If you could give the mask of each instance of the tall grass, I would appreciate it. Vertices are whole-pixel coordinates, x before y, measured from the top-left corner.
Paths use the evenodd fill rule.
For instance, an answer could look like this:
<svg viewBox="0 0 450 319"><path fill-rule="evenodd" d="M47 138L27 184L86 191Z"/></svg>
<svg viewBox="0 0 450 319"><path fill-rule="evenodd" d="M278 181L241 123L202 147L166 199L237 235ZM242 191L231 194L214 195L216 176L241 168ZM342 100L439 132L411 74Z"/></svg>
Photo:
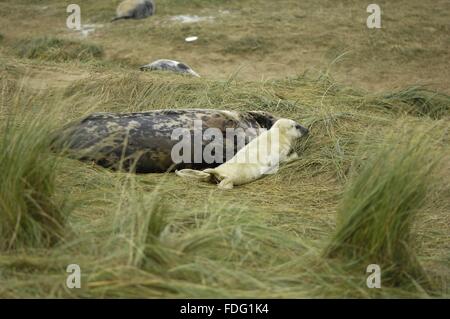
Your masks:
<svg viewBox="0 0 450 319"><path fill-rule="evenodd" d="M50 138L50 129L46 123L48 119L42 114L36 116L30 115L20 118L16 115L12 115L5 121L0 123L0 221L0 250L7 250L26 247L47 247L52 245L62 238L65 232L66 210L65 205L54 197L56 184L55 184L58 162L57 158L51 154L49 148Z"/></svg>
<svg viewBox="0 0 450 319"><path fill-rule="evenodd" d="M169 247L164 247L162 240L164 232L168 228L167 215L168 211L164 206L164 200L161 199L158 190L153 191L150 196L143 196L143 191L137 186L133 177L129 176L122 187L122 194L115 220L113 224L114 229L112 241L117 242L117 237L122 239L127 243L128 259L128 265L138 268L165 265L169 262L171 256Z"/></svg>
<svg viewBox="0 0 450 319"><path fill-rule="evenodd" d="M382 95L380 101L383 108L399 112L404 112L416 116L428 116L433 119L439 119L450 116L450 96L444 93L441 93L421 87L414 86L395 92Z"/></svg>
<svg viewBox="0 0 450 319"><path fill-rule="evenodd" d="M426 282L425 274L417 260L414 250L414 236L412 230L417 214L423 207L426 197L433 185L434 169L439 159L438 154L434 151L432 141L423 133L411 130L405 136L397 135L392 137L377 150L370 155L368 159L356 173L348 187L338 210L338 222L337 229L326 251L326 257L338 257L353 265L366 266L370 264L379 264L382 270L383 283L389 285L401 285L411 281Z"/></svg>
<svg viewBox="0 0 450 319"><path fill-rule="evenodd" d="M98 24L87 40L64 28L63 16L53 1L38 0L34 5L24 5L25 1L2 3L0 46L0 264L0 297L77 297L256 298L309 298L314 297L363 298L434 297L423 284L428 276L436 281L436 296L447 298L450 279L448 239L450 200L450 161L442 161L443 169L434 171L439 175L439 191L433 191L433 157L450 157L448 124L450 97L418 86L373 94L338 84L332 77L351 74L351 83L378 89L431 79L437 87L448 91L446 69L449 53L442 44L449 21L444 11L415 0L415 4L397 11L403 4L391 1L391 32L368 32L350 22L348 14L361 9L355 0L339 6L324 6L320 1L271 1L249 0L162 0L157 15L147 20L108 24L119 0L83 1L83 22ZM282 167L278 173L228 192L221 192L213 185L183 181L172 174L130 175L48 153L48 131L97 111L122 112L193 107L244 111L263 110L295 120L309 127L312 133L297 146L301 158ZM164 57L182 60L201 70L205 77L193 79L167 73L137 71L139 64ZM82 270L82 289L70 289L65 286L67 264L78 263ZM382 266L382 289L368 289L366 267L371 262ZM309 68L323 68L323 56L332 58L351 47L353 59L335 59L324 73L319 70L293 76ZM213 16L212 22L184 24L171 21L172 16L182 14ZM421 126L414 138L403 138L402 128ZM393 126L401 128L393 139L383 140ZM189 35L198 35L198 42L187 44L182 40ZM426 135L443 137L436 145L429 139L420 141ZM381 145L361 154L360 145ZM407 30L402 26L404 14L411 17ZM428 15L427 29L417 20ZM62 202L78 203L73 211ZM45 94L37 95L36 88L45 86ZM386 59L380 64L380 52Z"/></svg>
<svg viewBox="0 0 450 319"><path fill-rule="evenodd" d="M44 60L59 62L71 60L75 60L86 61L103 57L103 50L99 45L78 41L68 40L52 37L39 37L37 38L23 39L16 44L15 49L18 56L24 58Z"/></svg>
<svg viewBox="0 0 450 319"><path fill-rule="evenodd" d="M21 92L13 82L3 81L0 137L4 139L1 150L20 149L21 160L6 160L7 178L0 179L2 200L12 198L8 211L17 212L16 207L27 198L22 194L36 194L48 204L44 212L59 223L56 227L46 220L35 218L35 206L28 204L21 212L38 231L19 228L18 233L37 234L25 243L24 239L5 249L51 244L43 230L54 238L51 242L63 239L63 243L47 249L28 249L24 252L0 252L1 279L0 296L53 297L228 297L298 298L303 297L428 297L428 291L409 289L410 277L421 283L421 268L414 256L412 237L405 235L414 223L416 210L408 204L420 206L416 177L430 162L420 169L410 163L423 162L417 156L417 152L425 157L427 142L419 142L425 135L414 129L415 139L403 139L401 134L383 143L381 150L369 150L361 156L358 146L363 140L375 145L382 142L390 126L407 127L422 125L430 135L446 135L434 126L445 121L375 110L372 101L362 106L364 96L341 89L325 76L319 80L303 77L274 81L254 82L194 80L167 74L148 74L129 71L123 74L94 75L67 88L45 89L42 95L25 86ZM172 174L134 175L113 171L48 153L48 131L92 112L113 111L121 112L175 107L194 107L242 110L264 109L278 115L295 119L311 128L311 135L298 146L301 156L299 160L282 167L278 173L230 192L219 192L213 184L187 183ZM440 194L435 194L436 202L427 201L428 221L439 221L435 232L419 240L426 246L418 256L428 276L435 271L445 277L445 247L438 243L446 236L445 206L448 200ZM70 263L80 264L83 275L82 289L66 289L63 268ZM365 270L368 263L381 263L383 289L367 289ZM430 156L448 154L448 139L435 146L428 143ZM68 208L61 204L65 194L78 204L67 221ZM347 194L341 207L337 206L347 182L356 199ZM338 233L333 235L337 210L340 217ZM322 253L331 236L332 240L326 255L333 258L325 258ZM398 246L410 250L398 256ZM419 236L428 229L419 223ZM389 202L391 193L402 200ZM10 188L11 180L21 187ZM400 206L395 212L384 208ZM395 277L406 268L399 281ZM16 151L9 158L19 158ZM350 170L353 160L357 169ZM411 156L403 155L409 149Z"/></svg>

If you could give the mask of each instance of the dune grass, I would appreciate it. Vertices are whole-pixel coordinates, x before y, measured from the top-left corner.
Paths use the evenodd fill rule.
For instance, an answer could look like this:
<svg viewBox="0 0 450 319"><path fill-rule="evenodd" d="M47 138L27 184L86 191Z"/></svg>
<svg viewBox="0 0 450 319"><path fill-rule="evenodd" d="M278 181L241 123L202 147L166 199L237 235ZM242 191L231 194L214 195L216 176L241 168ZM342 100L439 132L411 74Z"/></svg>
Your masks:
<svg viewBox="0 0 450 319"><path fill-rule="evenodd" d="M59 62L62 62L72 60L86 61L101 58L103 55L103 49L99 46L95 44L63 39L54 37L38 37L36 38L32 38L20 40L15 47L16 52L19 57L24 58L44 60Z"/></svg>
<svg viewBox="0 0 450 319"><path fill-rule="evenodd" d="M431 171L435 160L448 156L447 117L437 120L430 117L378 107L384 100L336 84L331 77L321 74L315 77L307 75L277 81L255 82L193 80L181 76L159 73L147 74L131 71L124 74L94 75L67 88L46 89L38 93L10 79L3 81L2 118L2 150L2 202L9 203L2 216L26 216L27 223L17 230L2 222L2 236L7 244L0 254L2 281L0 295L6 297L273 297L287 298L310 297L415 297L448 296L443 288L448 279L445 273L446 248L443 243L448 230L446 189L448 176L444 160L441 178L437 182L444 191L435 193ZM281 168L279 173L229 192L218 191L215 185L187 182L171 174L134 175L114 172L50 153L47 142L56 129L91 112L104 111L136 111L152 109L185 107L184 101L189 101L189 106L240 110L259 109L295 119L311 128L311 135L297 146L302 155L299 160ZM382 289L367 289L365 269L368 263L379 263L383 272ZM82 289L72 290L65 287L65 266L78 263L82 270ZM433 230L433 241L424 233L429 229L420 223L421 218L442 221ZM425 246L420 249L415 244L417 235ZM392 136L392 125L398 128L396 135Z"/></svg>
<svg viewBox="0 0 450 319"><path fill-rule="evenodd" d="M0 164L2 168L0 172L0 213L2 221L0 227L0 250L8 250L29 247L47 247L51 246L63 238L68 211L63 202L55 196L56 179L58 160L50 151L50 129L46 122L46 115L38 113L37 117L31 114L21 118L17 115L9 116L7 120L1 123L0 144Z"/></svg>
<svg viewBox="0 0 450 319"><path fill-rule="evenodd" d="M207 0L160 0L156 15L146 20L109 22L119 1L80 1L83 24L95 24L95 31L82 40L80 33L65 28L66 4L55 0L21 1L1 2L0 103L0 297L93 298L234 298L245 297L280 298L409 298L450 297L449 241L450 217L450 102L447 71L449 52L445 47L448 31L445 0L430 6L418 0L382 3L383 27L380 31L365 29L366 1L350 1L337 6L332 1L254 0L231 1ZM227 192L219 191L215 185L182 180L173 174L136 175L112 171L51 152L49 144L60 127L94 112L128 112L171 108L207 108L233 110L262 110L295 120L310 129L310 135L295 146L301 158L280 168L278 173ZM199 80L168 73L139 72L137 66L161 57L184 61L203 74ZM81 265L82 289L66 288L67 264ZM373 263L381 265L382 289L368 289L366 267ZM206 22L185 24L173 21L171 17L183 14L214 17ZM183 40L192 34L200 38L192 44Z"/></svg>
<svg viewBox="0 0 450 319"><path fill-rule="evenodd" d="M414 86L394 93L385 94L382 98L383 107L393 110L397 110L400 112L404 112L418 116L428 116L434 119L439 119L448 115L450 111L450 97L449 95L436 92L423 87Z"/></svg>
<svg viewBox="0 0 450 319"><path fill-rule="evenodd" d="M448 76L449 45L447 40L448 28L448 3L444 0L440 0L432 7L418 0L408 4L405 0L381 4L386 15L386 28L375 30L366 28L367 2L360 0L351 1L336 7L332 0L308 1L281 0L277 1L257 0L226 1L212 0L185 1L177 0L158 0L157 15L138 21L121 21L116 24L109 23L120 1L99 0L95 1L81 0L77 3L82 7L82 24L95 24L95 32L88 34L88 41L103 47L106 57L116 63L135 67L164 57L183 61L208 78L223 79L240 68L239 78L248 80L273 79L302 73L306 69L321 69L337 56L347 53L333 67L334 74L339 81L349 85L363 87L372 91L390 90L403 87L408 84L429 84L435 89L449 93ZM79 32L67 29L65 25L67 3L53 0L33 1L1 2L0 11L4 13L0 22L1 33L5 36L5 46L14 43L19 39L46 36L85 42ZM196 15L202 17L213 17L212 21L204 21L197 23L182 23L171 20L176 15ZM190 35L197 35L200 39L194 43L187 43L183 40Z"/></svg>
<svg viewBox="0 0 450 319"><path fill-rule="evenodd" d="M349 263L368 265L372 263L380 265L383 272L383 280L385 284L398 285L405 281L427 282L426 276L418 262L414 250L414 236L412 232L413 225L416 220L416 214L422 210L427 196L432 190L436 177L434 170L441 158L439 153L435 153L432 146L435 142L418 130L410 129L403 135L390 137L388 143L382 144L379 150L370 155L361 168L357 168L354 179L350 182L338 210L338 223L336 233L332 238L325 254L329 257L339 257L344 259Z"/></svg>

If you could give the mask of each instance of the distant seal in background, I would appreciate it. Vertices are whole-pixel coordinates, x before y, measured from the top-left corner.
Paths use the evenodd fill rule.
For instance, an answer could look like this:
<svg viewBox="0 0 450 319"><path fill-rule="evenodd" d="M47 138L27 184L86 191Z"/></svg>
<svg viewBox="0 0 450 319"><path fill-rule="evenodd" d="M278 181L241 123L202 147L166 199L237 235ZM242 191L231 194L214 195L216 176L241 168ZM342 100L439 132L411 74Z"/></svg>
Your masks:
<svg viewBox="0 0 450 319"><path fill-rule="evenodd" d="M165 59L160 59L146 65L141 66L140 69L142 71L150 70L151 71L156 71L154 70L163 71L171 71L176 73L189 74L198 77L200 77L200 75L194 71L187 65L183 63L177 61Z"/></svg>
<svg viewBox="0 0 450 319"><path fill-rule="evenodd" d="M308 134L308 130L293 120L287 119L279 119L272 125L271 129L262 133L237 152L235 156L226 162L215 168L208 168L203 171L188 169L183 169L175 172L178 176L198 179L206 181L217 181L219 189L231 189L236 185L240 185L252 182L262 177L266 174L274 173L280 164L294 159L298 158L298 154L293 151L293 146L295 141L303 136Z"/></svg>
<svg viewBox="0 0 450 319"><path fill-rule="evenodd" d="M175 109L173 110L159 110L135 113L95 113L68 125L56 133L53 145L54 150L64 150L69 157L84 161L93 162L101 166L114 169L133 170L138 173L148 173L165 172L169 170L188 168L199 169L218 166L227 160L225 150L223 160L219 163L179 163L174 165L171 155L172 148L179 142L171 139L173 130L177 128L189 129L191 140L194 140L194 120L202 120L202 132L209 128L218 128L223 136L223 147L233 147L232 157L240 148L235 139L226 139L226 128L241 129L239 135L244 138L246 144L256 137L255 131L262 128L269 129L278 118L266 112L252 111L245 112L204 109ZM203 140L201 145L202 149L211 141ZM247 130L252 127L256 130Z"/></svg>
<svg viewBox="0 0 450 319"><path fill-rule="evenodd" d="M116 17L111 20L111 22L121 19L142 19L152 15L155 13L155 5L154 0L123 0L118 6L116 10Z"/></svg>

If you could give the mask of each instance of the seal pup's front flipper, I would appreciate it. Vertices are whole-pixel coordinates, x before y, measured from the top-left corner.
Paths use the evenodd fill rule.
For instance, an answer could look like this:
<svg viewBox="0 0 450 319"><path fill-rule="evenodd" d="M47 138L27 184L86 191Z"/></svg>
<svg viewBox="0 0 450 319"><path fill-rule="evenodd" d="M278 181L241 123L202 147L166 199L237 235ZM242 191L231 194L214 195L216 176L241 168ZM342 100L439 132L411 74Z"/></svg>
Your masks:
<svg viewBox="0 0 450 319"><path fill-rule="evenodd" d="M189 169L184 169L180 170L176 170L175 173L177 175L184 178L190 178L208 182L212 181L213 175L207 172L197 170Z"/></svg>
<svg viewBox="0 0 450 319"><path fill-rule="evenodd" d="M234 185L232 179L228 178L225 178L219 183L218 188L224 190L228 190L233 189Z"/></svg>

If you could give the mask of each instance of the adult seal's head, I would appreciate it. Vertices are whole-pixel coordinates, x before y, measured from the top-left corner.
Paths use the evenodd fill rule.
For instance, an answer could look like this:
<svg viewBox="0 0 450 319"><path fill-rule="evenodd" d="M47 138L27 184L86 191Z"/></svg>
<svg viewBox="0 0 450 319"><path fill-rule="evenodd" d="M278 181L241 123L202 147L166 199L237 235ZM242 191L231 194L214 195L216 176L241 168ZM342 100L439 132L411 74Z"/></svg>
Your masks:
<svg viewBox="0 0 450 319"><path fill-rule="evenodd" d="M114 21L122 19L141 19L149 17L155 13L155 4L154 0L123 0L118 6L116 10L116 16L110 21Z"/></svg>
<svg viewBox="0 0 450 319"><path fill-rule="evenodd" d="M176 109L174 110L159 110L135 113L96 113L70 124L56 133L54 148L66 150L70 157L89 162L94 162L102 166L117 169L133 170L139 173L164 172L171 169L193 168L198 169L217 166L233 156L241 148L259 135L261 129L270 129L277 117L265 112L245 112L203 109ZM179 141L173 139L172 135L175 129L186 130L192 146L196 145L203 151L207 146L211 148L211 143L219 143L215 140L207 139L205 132L212 127L221 136L219 147L223 147L222 157L219 162L209 162L201 157L200 162L194 160L180 163L174 163L171 154L173 148ZM201 136L200 141L193 139L200 122ZM231 137L227 135L227 129L231 129L236 135ZM231 154L226 152L231 149ZM244 141L243 145L238 141Z"/></svg>
<svg viewBox="0 0 450 319"><path fill-rule="evenodd" d="M160 59L148 64L141 66L140 69L142 71L168 71L178 73L191 75L196 77L200 77L201 76L190 67L184 63L173 60L164 59Z"/></svg>

